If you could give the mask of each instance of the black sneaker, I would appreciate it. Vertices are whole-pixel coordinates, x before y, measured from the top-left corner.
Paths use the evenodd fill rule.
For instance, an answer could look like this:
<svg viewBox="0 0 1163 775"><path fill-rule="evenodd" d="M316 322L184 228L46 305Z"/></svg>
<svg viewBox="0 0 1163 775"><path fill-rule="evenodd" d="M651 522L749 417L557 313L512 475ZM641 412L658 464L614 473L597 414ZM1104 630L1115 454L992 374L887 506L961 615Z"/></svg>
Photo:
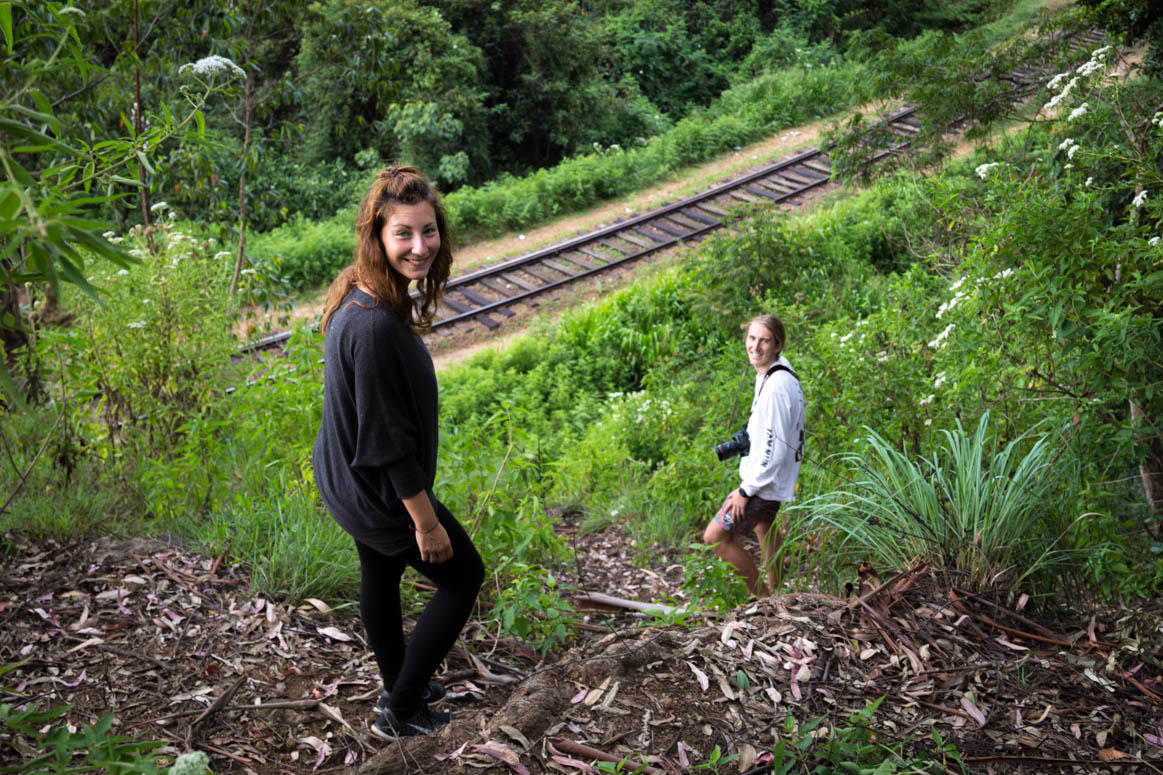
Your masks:
<svg viewBox="0 0 1163 775"><path fill-rule="evenodd" d="M439 726L447 724L452 720L452 713L431 710L422 704L419 709L402 721L391 709L385 709L371 727L371 732L379 738L389 741L394 741L407 737L432 734Z"/></svg>
<svg viewBox="0 0 1163 775"><path fill-rule="evenodd" d="M441 684L433 682L426 685L419 700L426 705L432 705L438 703L446 697L447 691L445 687ZM390 693L389 689L384 689L379 696L376 706L376 712L381 713L388 708Z"/></svg>

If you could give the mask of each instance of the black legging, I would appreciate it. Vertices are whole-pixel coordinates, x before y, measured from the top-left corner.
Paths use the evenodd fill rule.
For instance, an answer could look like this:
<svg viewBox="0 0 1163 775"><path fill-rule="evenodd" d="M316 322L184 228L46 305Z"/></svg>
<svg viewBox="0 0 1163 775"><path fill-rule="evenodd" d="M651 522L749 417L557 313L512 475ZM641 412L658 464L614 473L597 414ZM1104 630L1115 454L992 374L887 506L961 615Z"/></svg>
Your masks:
<svg viewBox="0 0 1163 775"><path fill-rule="evenodd" d="M464 529L441 503L436 502L437 513L451 540L453 555L450 560L439 564L422 561L417 546L400 555L388 556L356 540L361 567L360 613L385 686L391 690L389 706L395 713L409 713L417 707L426 685L455 642L471 613L484 577L484 567L479 554ZM436 585L437 590L417 621L406 647L404 642L399 584L406 565L413 567Z"/></svg>

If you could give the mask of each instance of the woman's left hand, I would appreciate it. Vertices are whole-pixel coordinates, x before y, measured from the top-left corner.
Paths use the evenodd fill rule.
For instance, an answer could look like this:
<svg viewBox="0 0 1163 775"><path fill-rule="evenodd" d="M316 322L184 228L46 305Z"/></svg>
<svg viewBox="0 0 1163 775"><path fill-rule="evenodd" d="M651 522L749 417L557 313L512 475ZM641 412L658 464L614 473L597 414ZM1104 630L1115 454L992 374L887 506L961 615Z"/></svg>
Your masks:
<svg viewBox="0 0 1163 775"><path fill-rule="evenodd" d="M422 561L437 564L445 562L453 557L453 551L450 539L443 525L438 522L433 528L426 532L416 531L416 539Z"/></svg>

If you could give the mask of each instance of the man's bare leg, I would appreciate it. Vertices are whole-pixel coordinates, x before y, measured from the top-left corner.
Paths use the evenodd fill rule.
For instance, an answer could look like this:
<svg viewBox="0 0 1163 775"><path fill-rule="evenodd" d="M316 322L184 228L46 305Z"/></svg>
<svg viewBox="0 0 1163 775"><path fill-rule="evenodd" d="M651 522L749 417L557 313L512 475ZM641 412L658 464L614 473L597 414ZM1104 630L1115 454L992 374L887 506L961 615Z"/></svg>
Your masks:
<svg viewBox="0 0 1163 775"><path fill-rule="evenodd" d="M726 531L717 522L713 521L706 528L703 538L704 543L712 546L716 555L731 565L744 580L749 592L757 597L762 597L767 593L758 587L759 572L748 552L736 542L734 535Z"/></svg>

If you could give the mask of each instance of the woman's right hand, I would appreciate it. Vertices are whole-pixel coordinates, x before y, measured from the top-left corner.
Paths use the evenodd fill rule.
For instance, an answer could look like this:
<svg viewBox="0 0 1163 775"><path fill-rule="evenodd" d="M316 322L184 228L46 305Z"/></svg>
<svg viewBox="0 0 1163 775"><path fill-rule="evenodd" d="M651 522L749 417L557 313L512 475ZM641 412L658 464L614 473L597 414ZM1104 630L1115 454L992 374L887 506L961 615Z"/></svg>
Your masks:
<svg viewBox="0 0 1163 775"><path fill-rule="evenodd" d="M443 525L437 522L433 528L426 532L416 531L416 539L422 561L437 564L445 562L452 558L453 552L450 539Z"/></svg>

